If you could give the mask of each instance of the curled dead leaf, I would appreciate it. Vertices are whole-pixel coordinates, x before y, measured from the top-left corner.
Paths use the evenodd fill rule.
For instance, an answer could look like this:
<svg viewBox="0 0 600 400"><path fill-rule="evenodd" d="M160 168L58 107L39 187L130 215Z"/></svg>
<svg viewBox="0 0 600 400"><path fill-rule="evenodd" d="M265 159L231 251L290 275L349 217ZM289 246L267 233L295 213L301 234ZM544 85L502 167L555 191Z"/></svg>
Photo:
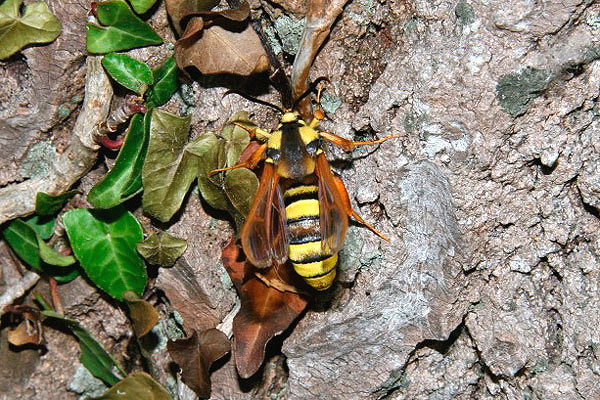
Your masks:
<svg viewBox="0 0 600 400"><path fill-rule="evenodd" d="M7 335L8 342L14 346L21 346L29 344L38 345L43 342L43 329L42 324L38 321L33 321L29 319L24 319L17 327L9 331Z"/></svg>
<svg viewBox="0 0 600 400"><path fill-rule="evenodd" d="M264 359L266 345L273 337L283 332L300 315L309 301L298 293L290 291L281 291L274 287L267 286L261 279L273 282L277 281L281 282L281 286L289 289L293 287L303 287L288 266L272 267L263 274L260 279L255 276L256 268L242 258L241 251L232 240L222 252L222 260L238 292L241 302L241 308L233 321L233 332L234 338L233 347L237 370L241 377L247 378L255 374L261 366Z"/></svg>
<svg viewBox="0 0 600 400"><path fill-rule="evenodd" d="M155 326L159 319L158 311L148 302L139 298L134 292L128 291L123 293L123 297L128 307L130 317L132 321L133 329L137 337L140 337L145 335Z"/></svg>
<svg viewBox="0 0 600 400"><path fill-rule="evenodd" d="M203 74L232 74L245 76L266 71L269 66L268 59L259 37L249 24L243 23L213 24L206 28L201 17L194 17L188 24L182 38L175 44L175 59L179 68L183 69L194 65Z"/></svg>
<svg viewBox="0 0 600 400"><path fill-rule="evenodd" d="M182 369L182 380L187 385L201 398L209 398L211 393L210 372L211 365L230 351L231 347L227 336L222 332L214 328L203 331L199 334L195 329L189 338L168 342L167 346L169 353L173 359Z"/></svg>
<svg viewBox="0 0 600 400"><path fill-rule="evenodd" d="M234 21L243 21L247 19L250 14L250 7L247 1L243 1L237 8L231 9L227 9L216 11L210 11L221 2L217 0L166 0L166 8L176 30L179 35L185 30L187 24L191 18L199 16L204 17L204 19L211 19L222 18Z"/></svg>
<svg viewBox="0 0 600 400"><path fill-rule="evenodd" d="M38 311L28 306L6 306L6 311L14 315L20 316L23 319L16 328L9 330L7 334L7 338L9 343L14 346L21 346L30 344L35 345L39 345L44 342L43 335L43 326L40 319Z"/></svg>
<svg viewBox="0 0 600 400"><path fill-rule="evenodd" d="M220 0L166 0L165 3L168 14L179 36L185 29L185 21L186 17L202 10L207 11L211 10L214 7L219 4Z"/></svg>

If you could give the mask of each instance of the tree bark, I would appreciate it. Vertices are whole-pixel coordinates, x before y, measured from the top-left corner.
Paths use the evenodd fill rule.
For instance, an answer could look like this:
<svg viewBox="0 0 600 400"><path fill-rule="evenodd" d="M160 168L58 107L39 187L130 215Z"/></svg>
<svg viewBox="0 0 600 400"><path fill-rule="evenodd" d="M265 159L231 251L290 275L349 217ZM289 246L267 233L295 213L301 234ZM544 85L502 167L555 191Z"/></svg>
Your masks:
<svg viewBox="0 0 600 400"><path fill-rule="evenodd" d="M391 238L387 244L360 226L351 226L340 260L338 281L331 293L315 296L307 313L282 339L261 375L245 383L237 379L232 358L213 373L213 399L234 399L268 397L292 399L472 399L600 399L597 369L600 356L600 290L598 286L600 262L600 160L598 99L600 91L600 4L591 0L550 1L404 0L371 2L355 0L347 3L310 69L310 79L325 76L331 80L322 103L331 120L322 121L323 130L354 140L369 140L399 133L402 137L348 154L331 148L329 158L346 183L354 207L363 218ZM230 319L237 300L219 261L221 249L231 233L223 222L217 223L193 193L176 223L166 228L187 238L191 248L172 270L161 270L157 282L181 309L187 321L206 318L215 323ZM203 88L197 83L185 84L173 109L192 112L193 135L220 128L235 110L248 109L263 128L275 128L278 118L261 106L230 96L222 99L223 87ZM58 379L49 366L74 363L58 356L54 346L43 357L33 378L21 378L31 395L33 385L52 388L73 385L74 366ZM261 4L276 20L274 25L281 41L301 40L284 28L297 23L302 15L283 16L273 3L292 13L304 9L295 1ZM94 326L92 331L116 351L124 347L127 323L120 313L112 324ZM23 179L8 163L0 178L6 184ZM88 311L97 306L106 317L111 306L97 297L86 301ZM184 306L198 292L206 302L194 309ZM152 22L168 28L162 5ZM168 376L168 359L163 352L155 356ZM180 399L195 398L191 392L179 384ZM46 396L56 398L76 397L67 391ZM0 215L21 215L2 208Z"/></svg>

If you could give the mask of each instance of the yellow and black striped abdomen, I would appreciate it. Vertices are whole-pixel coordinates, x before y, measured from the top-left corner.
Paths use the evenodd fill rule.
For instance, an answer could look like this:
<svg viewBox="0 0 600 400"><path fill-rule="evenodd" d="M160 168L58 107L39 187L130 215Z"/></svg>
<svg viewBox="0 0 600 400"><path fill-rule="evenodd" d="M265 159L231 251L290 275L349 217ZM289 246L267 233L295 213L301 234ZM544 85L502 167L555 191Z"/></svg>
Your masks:
<svg viewBox="0 0 600 400"><path fill-rule="evenodd" d="M321 237L319 213L318 190L317 185L308 185L300 184L286 190L284 194L284 200L286 207L286 215L289 234L289 257L296 272L311 286L318 290L325 290L330 287L336 275L335 267L338 259L337 253L332 255L323 255L321 249Z"/></svg>

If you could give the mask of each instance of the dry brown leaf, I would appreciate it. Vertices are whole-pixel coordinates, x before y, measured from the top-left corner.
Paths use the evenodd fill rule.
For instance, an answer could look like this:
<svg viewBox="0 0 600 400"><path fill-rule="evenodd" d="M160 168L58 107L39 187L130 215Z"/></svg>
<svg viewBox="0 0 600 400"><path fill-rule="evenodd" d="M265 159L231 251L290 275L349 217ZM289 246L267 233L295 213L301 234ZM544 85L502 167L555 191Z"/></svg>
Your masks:
<svg viewBox="0 0 600 400"><path fill-rule="evenodd" d="M8 311L16 315L22 315L23 320L17 327L8 331L7 338L9 343L14 346L21 346L29 344L38 345L43 344L43 326L39 318L39 314L28 306L10 306Z"/></svg>
<svg viewBox="0 0 600 400"><path fill-rule="evenodd" d="M204 17L204 19L213 19L224 18L228 20L235 21L239 22L244 21L249 17L250 13L250 7L248 1L243 1L238 8L234 9L227 9L219 11L199 11L195 13L191 13L191 15L200 16Z"/></svg>
<svg viewBox="0 0 600 400"><path fill-rule="evenodd" d="M185 30L187 24L191 18L200 16L206 20L223 18L228 20L241 22L247 19L250 14L250 7L247 1L243 1L237 9L226 9L218 11L209 11L220 3L218 0L166 0L166 8L176 30L179 35Z"/></svg>
<svg viewBox="0 0 600 400"><path fill-rule="evenodd" d="M172 21L176 31L180 35L185 29L185 23L186 17L200 11L208 11L219 4L219 0L166 0L165 4L166 6L167 12Z"/></svg>
<svg viewBox="0 0 600 400"><path fill-rule="evenodd" d="M266 71L269 67L268 59L259 37L249 24L227 24L227 29L221 25L211 25L207 28L200 17L194 17L188 24L182 38L175 44L175 58L179 68L183 69L194 65L203 74L232 74L245 76Z"/></svg>
<svg viewBox="0 0 600 400"><path fill-rule="evenodd" d="M145 335L155 326L159 319L158 313L154 307L151 304L144 300L139 298L134 292L130 291L123 293L123 297L129 309L129 313L132 323L134 331L137 337L141 337Z"/></svg>
<svg viewBox="0 0 600 400"><path fill-rule="evenodd" d="M167 346L169 353L173 359L182 369L182 380L187 385L201 398L209 398L211 393L210 372L211 365L230 351L230 343L226 335L222 332L214 328L203 331L199 335L195 329L189 338L168 342Z"/></svg>
<svg viewBox="0 0 600 400"><path fill-rule="evenodd" d="M29 344L37 345L41 344L43 339L42 332L42 325L31 320L25 319L14 329L10 330L7 335L8 342L14 346L21 346Z"/></svg>
<svg viewBox="0 0 600 400"><path fill-rule="evenodd" d="M266 344L275 336L281 333L302 313L308 302L305 298L298 294L287 291L283 292L266 285L254 275L256 268L242 259L240 250L232 240L222 253L222 260L238 292L241 302L241 308L233 321L233 328L234 340L233 345L236 364L239 375L244 378L248 378L257 372L264 359ZM263 275L268 280L280 280L286 285L295 286L298 281L296 276L290 272L290 268L285 267L278 270L271 268Z"/></svg>

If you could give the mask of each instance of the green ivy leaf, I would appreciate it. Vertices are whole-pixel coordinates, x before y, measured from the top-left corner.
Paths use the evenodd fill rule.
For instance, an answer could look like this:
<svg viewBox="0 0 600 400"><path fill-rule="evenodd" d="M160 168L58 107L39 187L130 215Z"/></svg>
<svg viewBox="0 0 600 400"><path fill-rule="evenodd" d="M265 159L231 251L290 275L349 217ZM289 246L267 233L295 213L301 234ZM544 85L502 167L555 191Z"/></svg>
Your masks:
<svg viewBox="0 0 600 400"><path fill-rule="evenodd" d="M45 310L40 312L47 317L56 319L66 326L78 339L81 352L79 360L84 367L89 370L92 375L100 379L108 385L113 385L119 382L119 378L113 373L113 369L118 370L121 374L125 375L124 371L112 356L106 352L106 351L95 338L76 321L69 319L62 315L52 310Z"/></svg>
<svg viewBox="0 0 600 400"><path fill-rule="evenodd" d="M50 273L55 280L59 283L67 283L71 281L80 275L80 269L76 267L68 268L60 267L56 268L50 267L44 269ZM57 272L49 272L49 271L57 270Z"/></svg>
<svg viewBox="0 0 600 400"><path fill-rule="evenodd" d="M0 6L0 59L6 58L13 54L28 44L37 43L47 43L51 42L57 38L61 31L61 26L60 22L51 12L47 4L43 2L32 3L25 6L22 17L18 14L23 0L5 0Z"/></svg>
<svg viewBox="0 0 600 400"><path fill-rule="evenodd" d="M56 220L55 218L51 218L36 215L23 221L32 228L39 234L42 239L47 240L53 235L54 231L54 227Z"/></svg>
<svg viewBox="0 0 600 400"><path fill-rule="evenodd" d="M151 27L134 14L126 3L120 0L115 0L111 1L97 2L97 14L98 20L103 26L92 23L87 23L87 29L86 48L88 52L102 54L131 49L139 47L163 44L162 40Z"/></svg>
<svg viewBox="0 0 600 400"><path fill-rule="evenodd" d="M187 247L187 244L186 240L172 236L166 232L161 232L157 234L153 233L146 239L136 245L137 250L148 263L154 265L158 265L162 267L172 266L179 257L183 254Z"/></svg>
<svg viewBox="0 0 600 400"><path fill-rule="evenodd" d="M41 192L37 192L35 206L36 214L43 216L48 216L56 214L62 207L65 201L69 199L79 192L78 190L73 190L54 196Z"/></svg>
<svg viewBox="0 0 600 400"><path fill-rule="evenodd" d="M39 251L39 255L42 261L52 266L65 267L75 264L76 260L73 256L69 255L63 255L59 253L52 248L41 239L41 237L37 236L37 242Z"/></svg>
<svg viewBox="0 0 600 400"><path fill-rule="evenodd" d="M179 88L178 73L179 71L173 55L166 60L164 64L153 71L154 81L150 89L146 94L146 107L151 108L158 107L166 103L177 90Z"/></svg>
<svg viewBox="0 0 600 400"><path fill-rule="evenodd" d="M198 166L198 159L195 154L195 148L198 144L198 139L186 144L191 120L190 116L182 118L154 108L150 125L150 140L147 156L142 169L142 177L144 190L142 200L143 209L152 216L163 222L168 221L179 208L191 184L196 177Z"/></svg>
<svg viewBox="0 0 600 400"><path fill-rule="evenodd" d="M155 4L157 0L129 0L130 3L135 12L139 14L142 14L146 12Z"/></svg>
<svg viewBox="0 0 600 400"><path fill-rule="evenodd" d="M131 213L119 207L106 211L82 209L71 210L63 215L63 221L75 255L88 276L97 286L116 299L122 300L122 296L125 291L131 291L139 295L143 292L147 282L147 276L144 263L135 250L135 244L143 239L142 229L139 223Z"/></svg>
<svg viewBox="0 0 600 400"><path fill-rule="evenodd" d="M142 188L141 173L142 167L148 146L148 136L147 121L149 121L149 115L137 114L132 117L128 130L126 134L126 138L113 167L106 176L91 189L88 195L88 201L96 208L106 209L114 207L118 205L137 194Z"/></svg>
<svg viewBox="0 0 600 400"><path fill-rule="evenodd" d="M126 88L131 90L141 95L145 93L149 85L155 81L150 67L145 63L123 54L111 53L104 56L102 60L102 64L111 77L118 83Z"/></svg>
<svg viewBox="0 0 600 400"><path fill-rule="evenodd" d="M35 271L37 273L42 273L42 263L38 248L37 233L32 227L20 219L16 219L9 224L2 232L4 238L16 255Z"/></svg>
<svg viewBox="0 0 600 400"><path fill-rule="evenodd" d="M171 397L167 391L148 374L144 372L134 372L113 386L105 393L101 396L94 399L97 400L137 400L141 399L148 400L171 400Z"/></svg>
<svg viewBox="0 0 600 400"><path fill-rule="evenodd" d="M74 257L61 255L45 243L42 239L41 235L34 229L29 221L25 222L20 219L16 219L4 229L3 236L11 248L17 255L21 259L36 272L40 274L44 273L54 277L58 282L62 283L70 281L80 274L76 268L63 268L73 265L76 261Z"/></svg>

